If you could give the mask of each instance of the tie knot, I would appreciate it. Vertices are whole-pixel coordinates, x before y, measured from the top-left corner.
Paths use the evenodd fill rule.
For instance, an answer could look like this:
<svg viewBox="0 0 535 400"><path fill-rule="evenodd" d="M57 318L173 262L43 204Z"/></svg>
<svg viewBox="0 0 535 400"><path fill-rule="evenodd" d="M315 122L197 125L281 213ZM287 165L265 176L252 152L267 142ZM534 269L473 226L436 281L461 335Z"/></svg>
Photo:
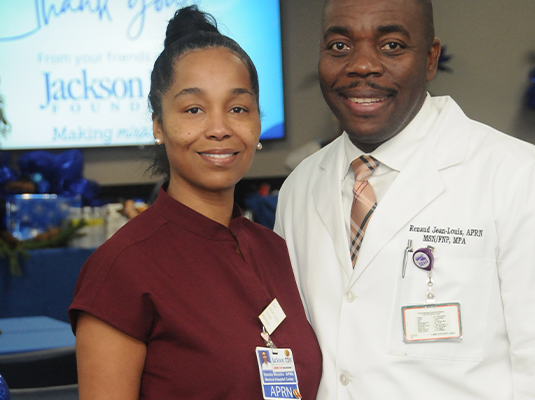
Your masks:
<svg viewBox="0 0 535 400"><path fill-rule="evenodd" d="M379 166L379 162L371 156L362 155L362 156L352 162L351 166L354 172L356 181L367 181L375 169Z"/></svg>

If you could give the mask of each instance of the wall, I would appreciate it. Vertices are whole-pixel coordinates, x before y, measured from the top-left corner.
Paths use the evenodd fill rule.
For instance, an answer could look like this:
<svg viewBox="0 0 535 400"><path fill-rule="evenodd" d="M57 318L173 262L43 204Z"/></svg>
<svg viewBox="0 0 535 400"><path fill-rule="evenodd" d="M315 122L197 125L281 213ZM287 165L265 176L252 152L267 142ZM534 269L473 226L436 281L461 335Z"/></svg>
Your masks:
<svg viewBox="0 0 535 400"><path fill-rule="evenodd" d="M438 37L448 46L448 52L454 56L449 65L454 69L453 73L441 72L428 88L435 95L449 94L457 100L469 116L518 137L535 142L535 111L525 109L523 98L528 82L528 71L535 66L535 0L512 0L508 1L482 0L459 1L435 0L435 23ZM285 176L288 172L283 164L289 152L314 139L330 137L337 129L330 112L324 102L317 84L316 69L321 16L323 0L281 0L284 71L285 75L286 116L288 139L277 142L265 142L263 150L257 153L256 159L247 177ZM147 165L142 161L146 152L136 148L84 149L86 163L85 176L106 185L142 183L156 180L143 175Z"/></svg>
<svg viewBox="0 0 535 400"><path fill-rule="evenodd" d="M524 98L528 83L528 73L535 65L535 0L513 0L509 1L481 0L458 1L434 0L436 34L453 57L450 63L454 73L439 73L438 77L430 84L429 89L434 94L449 94L459 103L469 117L481 121L509 134L535 143L535 111L526 108Z"/></svg>

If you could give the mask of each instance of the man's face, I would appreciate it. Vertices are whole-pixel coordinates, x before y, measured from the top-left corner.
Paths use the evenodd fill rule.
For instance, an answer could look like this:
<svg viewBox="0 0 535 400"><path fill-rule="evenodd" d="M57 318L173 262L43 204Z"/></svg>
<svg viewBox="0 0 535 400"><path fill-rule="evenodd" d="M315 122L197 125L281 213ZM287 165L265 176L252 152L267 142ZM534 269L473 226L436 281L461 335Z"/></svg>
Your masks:
<svg viewBox="0 0 535 400"><path fill-rule="evenodd" d="M427 82L435 77L440 50L440 43L437 38L430 47L426 34L426 19L416 0L331 0L325 9L318 69L321 89L326 101L355 145L365 152L370 152L400 132L416 115L425 99Z"/></svg>

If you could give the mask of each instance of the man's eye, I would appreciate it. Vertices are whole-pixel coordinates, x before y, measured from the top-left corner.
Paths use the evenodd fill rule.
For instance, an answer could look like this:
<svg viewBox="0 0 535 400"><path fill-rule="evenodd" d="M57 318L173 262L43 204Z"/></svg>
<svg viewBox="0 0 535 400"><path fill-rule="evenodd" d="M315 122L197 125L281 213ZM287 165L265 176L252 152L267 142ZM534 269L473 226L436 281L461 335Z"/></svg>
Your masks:
<svg viewBox="0 0 535 400"><path fill-rule="evenodd" d="M393 42L389 42L383 46L383 49L390 50L392 50L401 49L402 47L399 43Z"/></svg>
<svg viewBox="0 0 535 400"><path fill-rule="evenodd" d="M345 44L341 42L335 42L337 43L333 43L330 47L330 49L337 51L343 51L348 49L349 47Z"/></svg>
<svg viewBox="0 0 535 400"><path fill-rule="evenodd" d="M202 111L201 110L201 109L197 107L193 107L189 109L185 112L193 114L197 114Z"/></svg>

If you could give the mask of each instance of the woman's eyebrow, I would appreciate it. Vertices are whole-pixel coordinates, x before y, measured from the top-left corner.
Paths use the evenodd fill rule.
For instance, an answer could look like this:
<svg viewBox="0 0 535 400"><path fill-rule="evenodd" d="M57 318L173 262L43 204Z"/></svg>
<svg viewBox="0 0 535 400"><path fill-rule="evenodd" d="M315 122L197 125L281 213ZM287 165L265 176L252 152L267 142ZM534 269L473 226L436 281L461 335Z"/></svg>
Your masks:
<svg viewBox="0 0 535 400"><path fill-rule="evenodd" d="M183 89L174 96L174 99L181 96L191 94L203 94L204 92L201 88L195 87L191 87L193 88L187 88Z"/></svg>

